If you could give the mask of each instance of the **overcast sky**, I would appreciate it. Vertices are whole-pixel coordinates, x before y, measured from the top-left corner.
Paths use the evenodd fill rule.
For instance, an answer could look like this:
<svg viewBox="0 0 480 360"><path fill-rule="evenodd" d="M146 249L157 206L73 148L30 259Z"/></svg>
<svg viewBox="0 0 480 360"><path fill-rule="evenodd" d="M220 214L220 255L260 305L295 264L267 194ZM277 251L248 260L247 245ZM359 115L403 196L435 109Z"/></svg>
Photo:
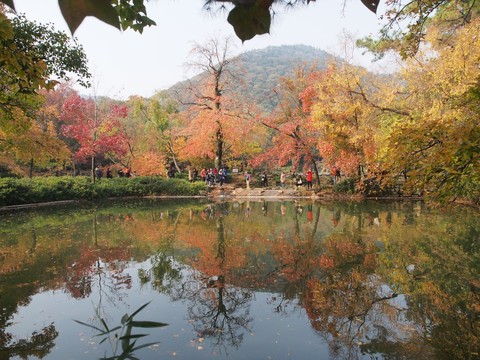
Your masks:
<svg viewBox="0 0 480 360"><path fill-rule="evenodd" d="M202 44L212 37L221 38L231 36L237 53L271 46L301 44L310 45L337 55L343 55L340 37L345 31L359 37L377 33L380 28L378 17L367 9L359 0L347 1L345 12L342 12L342 0L319 0L308 5L285 11L278 9L269 34L258 36L242 44L227 21L227 14L223 13L214 15L203 10L203 0L151 0L147 2L147 15L156 22L158 26L146 28L142 35L130 30L122 32L94 18L86 18L74 35L83 46L89 61L89 66L95 78L96 95L104 95L116 98L126 98L130 95L152 96L156 90L165 89L174 84L191 76L184 65L194 42ZM25 13L28 19L44 23L53 23L57 30L69 31L59 9L57 0L14 0L17 12ZM368 66L367 60L360 57L361 51L356 51L356 62L364 66ZM91 90L82 90L82 93L91 93ZM378 15L384 10L381 4Z"/></svg>

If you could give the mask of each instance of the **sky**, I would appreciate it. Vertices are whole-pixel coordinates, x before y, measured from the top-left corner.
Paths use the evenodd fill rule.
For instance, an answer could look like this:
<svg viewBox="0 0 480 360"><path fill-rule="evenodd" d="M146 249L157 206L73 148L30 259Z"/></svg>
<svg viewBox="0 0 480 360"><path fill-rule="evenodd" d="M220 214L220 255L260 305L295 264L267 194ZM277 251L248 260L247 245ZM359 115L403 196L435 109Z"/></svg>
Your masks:
<svg viewBox="0 0 480 360"><path fill-rule="evenodd" d="M343 57L342 34L346 32L357 38L376 34L381 27L378 16L371 12L358 0L348 0L343 12L343 0L323 0L313 1L306 5L287 10L278 8L271 26L270 34L261 35L243 43L236 37L232 27L227 21L227 13L212 14L203 9L203 0L150 0L146 2L148 16L156 22L157 26L145 28L142 35L129 29L123 32L92 17L86 18L77 30L74 35L82 45L89 61L89 67L93 76L93 85L91 89L78 88L82 94L107 96L118 99L125 99L132 95L150 97L157 91L166 89L177 82L184 80L194 75L185 65L194 43L204 44L211 38L222 39L228 37L232 38L234 49L234 55L253 49L260 49L271 46L303 44L312 46ZM17 12L25 14L28 19L43 23L52 23L56 29L70 33L59 9L57 0L14 0ZM361 55L361 50L354 52L354 63L378 70L378 64L370 65L370 57ZM379 15L384 10L381 3L378 10Z"/></svg>

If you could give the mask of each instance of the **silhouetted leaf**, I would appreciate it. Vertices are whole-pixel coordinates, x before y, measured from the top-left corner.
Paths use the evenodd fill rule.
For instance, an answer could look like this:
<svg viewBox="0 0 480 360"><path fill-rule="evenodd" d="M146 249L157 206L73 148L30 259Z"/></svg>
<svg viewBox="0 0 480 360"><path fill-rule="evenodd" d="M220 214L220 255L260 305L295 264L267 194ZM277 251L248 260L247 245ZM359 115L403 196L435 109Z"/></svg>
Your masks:
<svg viewBox="0 0 480 360"><path fill-rule="evenodd" d="M256 35L264 34L269 32L271 20L270 10L260 7L257 3L251 6L246 6L242 4L237 4L230 12L227 21L232 25L237 36L243 41L251 39Z"/></svg>
<svg viewBox="0 0 480 360"><path fill-rule="evenodd" d="M80 324L94 329L102 333L103 334L107 333L103 330L92 325L76 320L73 320L76 322Z"/></svg>
<svg viewBox="0 0 480 360"><path fill-rule="evenodd" d="M379 1L380 0L361 0L364 5L371 11L374 13L376 13L377 7L378 9Z"/></svg>
<svg viewBox="0 0 480 360"><path fill-rule="evenodd" d="M136 314L137 314L147 306L149 305L151 301L148 302L141 306L128 317L127 321L131 321Z"/></svg>
<svg viewBox="0 0 480 360"><path fill-rule="evenodd" d="M148 321L133 321L130 323L132 327L150 328L167 326L169 324L164 323Z"/></svg>
<svg viewBox="0 0 480 360"><path fill-rule="evenodd" d="M72 34L74 33L86 16L93 16L100 20L117 28L120 29L120 25L118 13L114 8L109 0L59 0L59 5L63 16L67 23Z"/></svg>
<svg viewBox="0 0 480 360"><path fill-rule="evenodd" d="M135 334L133 335L126 335L119 338L121 340L127 340L136 338L140 338L149 335L147 334Z"/></svg>
<svg viewBox="0 0 480 360"><path fill-rule="evenodd" d="M153 342L151 343L149 343L138 346L132 349L132 352L140 349L143 348L151 346L158 344L158 341L157 343Z"/></svg>
<svg viewBox="0 0 480 360"><path fill-rule="evenodd" d="M100 320L102 324L108 333L109 332L112 330L109 330L108 326L103 318L100 318Z"/></svg>
<svg viewBox="0 0 480 360"><path fill-rule="evenodd" d="M15 9L14 5L13 0L0 0L0 2L1 2L8 6L14 10L15 10Z"/></svg>

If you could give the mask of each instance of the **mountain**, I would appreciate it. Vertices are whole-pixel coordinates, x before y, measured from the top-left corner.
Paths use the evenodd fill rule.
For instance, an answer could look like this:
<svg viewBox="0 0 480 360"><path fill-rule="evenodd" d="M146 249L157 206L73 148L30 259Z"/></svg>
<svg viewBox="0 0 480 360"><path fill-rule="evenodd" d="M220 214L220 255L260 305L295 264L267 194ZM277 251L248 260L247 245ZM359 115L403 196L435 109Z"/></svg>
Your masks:
<svg viewBox="0 0 480 360"><path fill-rule="evenodd" d="M247 94L255 99L259 105L267 111L271 112L276 106L278 102L273 90L278 86L278 81L280 77L285 77L291 74L297 65L304 63L310 64L316 61L320 70L324 68L326 60L332 56L324 51L310 46L302 45L285 45L283 46L273 46L258 50L248 51L240 56L244 60L243 65L246 71L245 82Z"/></svg>
<svg viewBox="0 0 480 360"><path fill-rule="evenodd" d="M285 45L281 46L272 46L262 49L248 51L238 56L243 60L239 63L242 69L232 69L233 72L246 73L243 79L244 83L245 95L249 98L253 98L267 112L272 112L278 103L278 100L273 91L278 85L279 78L290 75L294 70L296 65L305 63L310 64L316 61L320 70L324 68L326 60L333 56L324 51L310 46L302 45ZM167 91L172 92L180 90L185 82L181 82L174 85ZM202 78L202 73L189 80L193 82L197 81Z"/></svg>

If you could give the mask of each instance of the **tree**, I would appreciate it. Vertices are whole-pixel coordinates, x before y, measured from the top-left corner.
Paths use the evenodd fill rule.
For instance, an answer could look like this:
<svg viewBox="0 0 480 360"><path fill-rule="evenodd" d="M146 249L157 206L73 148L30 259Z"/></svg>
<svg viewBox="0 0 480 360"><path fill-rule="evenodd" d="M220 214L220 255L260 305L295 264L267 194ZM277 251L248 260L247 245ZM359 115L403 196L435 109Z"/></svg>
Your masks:
<svg viewBox="0 0 480 360"><path fill-rule="evenodd" d="M366 75L367 71L362 69L357 69L346 64L340 64L330 63L327 69L313 74L310 79L312 85L306 88L304 92L300 95L305 111L311 113L313 125L318 129L319 133L318 149L326 165L331 168L339 167L348 175L354 175L366 161L367 149L375 147L375 140L373 136L372 128L368 123L371 114L365 112L364 100L355 92L362 91L364 85L359 81Z"/></svg>
<svg viewBox="0 0 480 360"><path fill-rule="evenodd" d="M174 163L177 171L181 174L178 158L183 137L181 136L179 127L181 122L180 116L176 106L176 102L165 92L159 92L149 99L139 98L132 98L132 114L134 118L143 123L144 132L142 135L145 139L144 150L148 151L150 159L154 158L161 159L162 165L157 160L156 174L159 175L167 162L167 158ZM142 162L142 168L148 167L148 164Z"/></svg>
<svg viewBox="0 0 480 360"><path fill-rule="evenodd" d="M29 177L33 176L33 165L44 166L51 162L56 161L61 164L69 159L70 153L66 145L57 136L58 134L52 121L48 119L40 119L33 123L26 131L19 133L4 133L2 143L0 143L0 150L5 153L7 157L13 157L16 163L29 164Z"/></svg>
<svg viewBox="0 0 480 360"><path fill-rule="evenodd" d="M388 21L381 31L378 38L368 37L357 41L358 45L374 53L378 59L383 57L386 53L392 50L401 55L404 59L415 55L424 41L429 28L433 26L442 28L444 30L438 33L439 39L448 39L452 31L458 30L471 22L480 12L479 2L473 1L451 0L412 0L405 2L398 0L387 2L387 7L385 16Z"/></svg>
<svg viewBox="0 0 480 360"><path fill-rule="evenodd" d="M316 147L318 140L318 134L312 125L311 120L307 113L303 111L303 104L299 97L308 85L308 81L311 76L316 70L316 64L309 65L299 65L295 68L291 77L281 77L279 81L279 89L272 90L279 97L279 103L273 115L262 120L262 124L269 129L273 130L275 134L272 139L272 147L252 160L251 163L257 165L261 163L275 163L279 166L284 166L292 161L294 169L303 163L304 167L309 169L313 167L317 180L317 184L319 184L319 175L316 161L320 159Z"/></svg>
<svg viewBox="0 0 480 360"><path fill-rule="evenodd" d="M11 155L22 162L29 161L31 170L33 163L44 164L53 158L60 159L65 159L65 149L62 143L55 136L51 123L38 117L44 98L38 94L40 89L52 90L60 79L68 79L73 73L83 86L87 86L90 75L87 68L86 56L81 46L72 41L65 33L55 31L52 26L38 24L29 21L22 15L9 20L3 13L4 9L0 7L0 81L1 85L0 90L0 149L3 153L2 157L12 168Z"/></svg>
<svg viewBox="0 0 480 360"><path fill-rule="evenodd" d="M58 79L67 80L72 74L76 75L79 82L84 86L88 86L89 73L87 67L87 61L83 48L64 33L56 31L51 25L44 25L29 21L23 16L18 16L10 20L0 11L0 78L2 85L0 96L0 129L7 131L13 131L27 128L30 124L28 120L35 117L35 112L41 104L41 99L36 97L38 89L53 89ZM24 121L20 121L23 116Z"/></svg>
<svg viewBox="0 0 480 360"><path fill-rule="evenodd" d="M403 172L407 174L407 185L411 191L421 193L438 200L452 200L461 195L478 202L480 190L480 160L479 85L480 73L477 60L480 55L479 29L480 20L478 17L460 30L452 34L448 40L442 38L440 34L444 30L434 27L430 28L426 38L430 46L419 51L415 57L407 61L400 78L403 87L399 88L400 95L396 100L398 105L410 110L409 115L391 119L391 128L386 144L387 163L393 175Z"/></svg>
<svg viewBox="0 0 480 360"><path fill-rule="evenodd" d="M110 157L115 156L123 156L126 152L126 142L127 138L118 119L126 117L128 109L125 105L119 106L114 104L110 105L109 113L103 114L99 113L95 101L91 98L87 100L77 95L73 95L64 103L60 119L68 123L62 127L64 136L76 139L79 143L80 147L74 155L74 161L86 161L89 157L91 160L92 182L95 181L95 157L101 154L105 154Z"/></svg>
<svg viewBox="0 0 480 360"><path fill-rule="evenodd" d="M192 61L188 63L190 67L203 71L201 80L197 84L189 83L185 92L187 96L180 100L182 105L188 106L188 117L189 122L186 127L185 133L188 137L184 151L186 156L198 156L215 157L216 167L222 166L226 150L234 154L238 153L252 125L252 120L256 115L252 105L242 100L239 95L234 93L234 80L238 81L238 75L232 71L233 65L239 62L239 58L229 58L230 46L229 40L225 39L222 44L219 40L212 39L204 45L196 44L191 52Z"/></svg>

